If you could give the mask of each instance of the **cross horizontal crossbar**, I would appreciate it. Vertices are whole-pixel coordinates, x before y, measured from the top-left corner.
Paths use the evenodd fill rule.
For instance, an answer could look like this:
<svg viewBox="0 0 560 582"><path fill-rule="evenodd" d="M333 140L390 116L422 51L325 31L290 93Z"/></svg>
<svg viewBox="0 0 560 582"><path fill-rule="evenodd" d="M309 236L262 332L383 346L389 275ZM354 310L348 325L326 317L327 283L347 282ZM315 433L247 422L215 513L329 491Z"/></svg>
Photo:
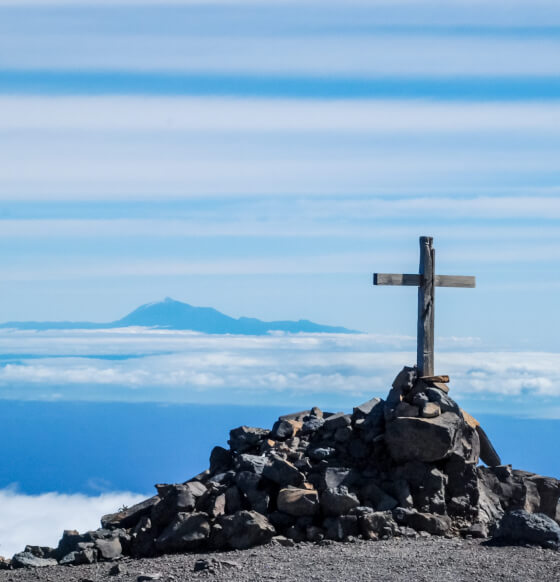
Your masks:
<svg viewBox="0 0 560 582"><path fill-rule="evenodd" d="M380 285L409 286L416 286L418 287L422 285L422 275L418 274L398 274L376 273L373 276L373 285ZM435 274L434 281L435 286L440 287L449 287L472 288L476 287L476 278L472 276L436 275Z"/></svg>

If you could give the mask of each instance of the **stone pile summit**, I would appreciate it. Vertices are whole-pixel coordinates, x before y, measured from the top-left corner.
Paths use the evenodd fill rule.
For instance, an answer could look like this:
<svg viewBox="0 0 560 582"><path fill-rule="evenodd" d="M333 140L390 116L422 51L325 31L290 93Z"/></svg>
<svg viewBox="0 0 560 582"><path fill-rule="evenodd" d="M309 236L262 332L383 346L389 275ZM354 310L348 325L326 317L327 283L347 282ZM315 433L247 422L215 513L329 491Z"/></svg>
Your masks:
<svg viewBox="0 0 560 582"><path fill-rule="evenodd" d="M287 545L300 542L348 541L358 537L374 540L396 537L438 536L489 537L505 543L530 543L560 549L560 481L503 465L480 425L449 396L448 377L418 377L417 367L405 367L397 376L386 399L375 398L354 408L352 414L323 412L318 408L281 416L270 430L243 426L230 430L229 449L215 447L211 452L209 469L184 483L156 485L157 494L132 507L101 518L101 529L89 532L65 531L57 548L29 546L2 565L9 568L57 565L71 565L117 560L123 556L144 557L169 553L214 550L243 549L273 541Z"/></svg>
<svg viewBox="0 0 560 582"><path fill-rule="evenodd" d="M434 376L434 293L436 287L475 287L475 277L436 275L433 238L420 237L420 268L418 274L374 274L374 285L418 286L418 335L417 366L404 368L397 376L385 400L376 397L354 408L352 414L323 412L318 408L281 416L271 429L242 426L230 431L229 449L214 447L208 469L185 483L156 485L157 494L135 506L101 518L101 529L82 534L66 530L56 549L30 546L0 566L12 568L61 564L74 565L117 559L123 556L148 557L168 553L207 550L243 549L273 541L288 545L300 542L347 541L360 537L371 540L399 537L434 536L490 538L501 543L529 543L560 550L560 480L514 469L503 464L482 427L449 396L448 376Z"/></svg>

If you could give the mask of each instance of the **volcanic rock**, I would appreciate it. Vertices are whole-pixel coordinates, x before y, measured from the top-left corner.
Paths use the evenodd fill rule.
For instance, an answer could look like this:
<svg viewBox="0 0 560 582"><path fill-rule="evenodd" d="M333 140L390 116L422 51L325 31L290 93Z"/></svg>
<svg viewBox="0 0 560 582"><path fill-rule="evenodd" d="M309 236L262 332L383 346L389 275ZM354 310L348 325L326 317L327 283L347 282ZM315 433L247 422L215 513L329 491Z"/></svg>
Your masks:
<svg viewBox="0 0 560 582"><path fill-rule="evenodd" d="M325 421L322 417L320 418L316 417L312 417L302 423L301 434L304 435L308 435L317 431L323 427Z"/></svg>
<svg viewBox="0 0 560 582"><path fill-rule="evenodd" d="M80 550L71 552L58 561L60 565L72 565L91 564L97 561L99 554L92 543L90 547ZM113 558L107 557L107 554L103 555L100 557L108 560ZM120 557L120 552L115 556L116 557Z"/></svg>
<svg viewBox="0 0 560 582"><path fill-rule="evenodd" d="M377 511L383 511L395 508L398 504L397 500L387 493L377 484L373 481L369 481L361 490L361 495L368 504Z"/></svg>
<svg viewBox="0 0 560 582"><path fill-rule="evenodd" d="M270 434L271 438L279 440L284 440L294 435L294 426L293 421L283 419L279 419L274 425L272 429Z"/></svg>
<svg viewBox="0 0 560 582"><path fill-rule="evenodd" d="M419 410L417 406L413 404L409 404L407 401L402 401L394 408L394 413L397 418L402 417L419 417Z"/></svg>
<svg viewBox="0 0 560 582"><path fill-rule="evenodd" d="M361 515L359 519L360 527L362 533L366 539L370 539L374 540L384 537L392 537L398 532L398 526L396 522L393 518L392 512L388 511L367 513Z"/></svg>
<svg viewBox="0 0 560 582"><path fill-rule="evenodd" d="M460 409L457 403L453 400L445 393L437 388L431 387L427 387L424 391L430 402L438 404L439 407L442 413L446 412L450 412L454 414L462 417Z"/></svg>
<svg viewBox="0 0 560 582"><path fill-rule="evenodd" d="M14 555L11 560L11 568L36 568L52 566L58 564L57 560L52 558L41 558L36 556L29 552L21 552Z"/></svg>
<svg viewBox="0 0 560 582"><path fill-rule="evenodd" d="M434 535L443 535L450 531L451 525L451 519L447 516L419 512L413 509L401 509L395 512L395 517L398 522L406 525L417 531L424 531Z"/></svg>
<svg viewBox="0 0 560 582"><path fill-rule="evenodd" d="M323 523L325 530L325 535L328 539L342 541L352 537L358 536L360 532L358 518L356 515L345 515L343 516L326 518Z"/></svg>
<svg viewBox="0 0 560 582"><path fill-rule="evenodd" d="M350 512L350 510L360 505L358 497L353 493L349 492L347 487L343 486L335 488L327 488L321 495L320 504L324 514L328 516L338 516L346 514Z"/></svg>
<svg viewBox="0 0 560 582"><path fill-rule="evenodd" d="M412 460L418 460L424 462L433 462L440 461L449 457L456 447L467 425L459 416L450 412L446 412L435 418L396 418L388 423L385 436L385 440L391 456L395 462L402 463Z"/></svg>
<svg viewBox="0 0 560 582"><path fill-rule="evenodd" d="M515 510L505 514L500 521L493 538L496 540L520 543L529 543L555 549L560 549L560 526L552 519L546 515L537 513L533 514L523 510Z"/></svg>
<svg viewBox="0 0 560 582"><path fill-rule="evenodd" d="M219 519L219 523L223 529L224 534L228 544L232 549L244 549L252 546L259 545L269 542L276 532L274 528L266 518L259 513L252 511L240 511L230 516L224 516Z"/></svg>
<svg viewBox="0 0 560 582"><path fill-rule="evenodd" d="M311 516L318 512L319 508L319 500L317 491L313 490L292 488L286 488L279 491L277 501L278 509L286 514L296 516Z"/></svg>
<svg viewBox="0 0 560 582"><path fill-rule="evenodd" d="M210 455L209 465L209 469L211 473L224 472L228 470L232 467L233 457L232 452L219 446L215 446Z"/></svg>
<svg viewBox="0 0 560 582"><path fill-rule="evenodd" d="M333 432L340 428L344 428L351 424L351 415L340 412L330 416L326 418L323 425L323 429L326 431L331 431Z"/></svg>
<svg viewBox="0 0 560 582"><path fill-rule="evenodd" d="M193 550L201 546L203 542L207 540L210 534L210 526L208 515L204 513L188 513L180 512L175 518L166 528L156 540L155 545L158 550L162 552L172 552Z"/></svg>
<svg viewBox="0 0 560 582"><path fill-rule="evenodd" d="M230 436L229 443L232 451L239 453L248 452L252 449L257 448L269 433L269 431L264 429L242 426L231 431L230 432Z"/></svg>
<svg viewBox="0 0 560 582"><path fill-rule="evenodd" d="M501 465L501 460L499 456L495 450L490 440L480 425L481 424L477 424L476 429L479 438L480 444L480 458L486 465L491 466L497 466Z"/></svg>
<svg viewBox="0 0 560 582"><path fill-rule="evenodd" d="M268 463L264 467L263 472L263 476L279 485L289 485L298 486L302 484L304 480L303 474L292 464L278 456L271 453Z"/></svg>
<svg viewBox="0 0 560 582"><path fill-rule="evenodd" d="M171 485L157 486L160 493L160 501L152 506L150 515L151 521L159 527L164 527L171 522L178 513L194 511L196 503L196 499L192 492L191 488L186 485L180 484Z"/></svg>
<svg viewBox="0 0 560 582"><path fill-rule="evenodd" d="M116 513L106 515L101 518L101 524L103 528L127 528L132 527L138 522L141 517L150 515L153 506L160 502L160 497L156 495L129 508L123 509Z"/></svg>

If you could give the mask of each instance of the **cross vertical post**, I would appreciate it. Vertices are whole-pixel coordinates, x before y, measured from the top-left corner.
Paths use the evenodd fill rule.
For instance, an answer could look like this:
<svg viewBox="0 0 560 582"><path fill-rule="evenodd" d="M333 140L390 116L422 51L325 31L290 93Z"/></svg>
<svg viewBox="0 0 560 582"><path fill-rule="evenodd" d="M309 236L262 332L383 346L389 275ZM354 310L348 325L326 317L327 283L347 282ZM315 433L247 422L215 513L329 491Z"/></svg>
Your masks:
<svg viewBox="0 0 560 582"><path fill-rule="evenodd" d="M421 236L420 241L420 257L419 272L421 280L418 289L418 312L417 335L417 366L420 376L434 376L434 327L435 255L432 237Z"/></svg>
<svg viewBox="0 0 560 582"><path fill-rule="evenodd" d="M418 286L417 357L417 368L420 376L434 376L434 329L435 287L475 288L476 283L475 276L435 275L435 254L432 237L422 236L420 240L420 255L419 274L373 273L373 285L414 286Z"/></svg>

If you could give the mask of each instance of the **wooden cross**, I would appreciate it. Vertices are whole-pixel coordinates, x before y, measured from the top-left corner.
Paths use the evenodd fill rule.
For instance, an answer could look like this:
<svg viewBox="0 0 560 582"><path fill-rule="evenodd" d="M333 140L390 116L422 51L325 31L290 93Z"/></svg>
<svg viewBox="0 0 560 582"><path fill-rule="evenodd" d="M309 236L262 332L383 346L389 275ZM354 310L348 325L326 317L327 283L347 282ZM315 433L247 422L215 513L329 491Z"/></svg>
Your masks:
<svg viewBox="0 0 560 582"><path fill-rule="evenodd" d="M420 257L419 274L387 274L375 273L373 277L373 285L418 286L417 360L417 365L419 376L434 376L434 295L435 287L452 287L475 288L475 276L452 276L435 274L435 251L433 247L433 237L421 236L420 241Z"/></svg>

